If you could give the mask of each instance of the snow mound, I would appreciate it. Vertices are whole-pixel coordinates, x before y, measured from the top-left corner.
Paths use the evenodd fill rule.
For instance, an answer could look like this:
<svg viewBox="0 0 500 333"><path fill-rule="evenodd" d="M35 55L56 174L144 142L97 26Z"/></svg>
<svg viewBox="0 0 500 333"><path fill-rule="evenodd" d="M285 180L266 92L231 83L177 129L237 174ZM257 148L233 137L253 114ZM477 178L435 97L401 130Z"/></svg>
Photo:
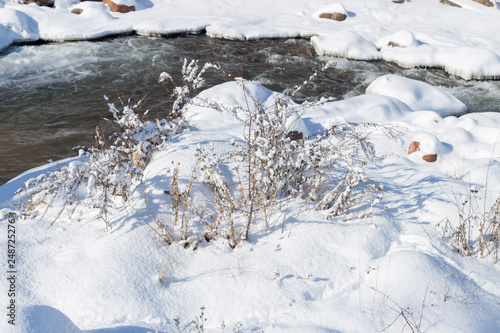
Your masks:
<svg viewBox="0 0 500 333"><path fill-rule="evenodd" d="M345 57L356 60L378 60L382 58L375 44L354 32L348 31L344 31L342 32L338 32L325 36L315 36L311 38L311 42L315 49L318 55L327 55L339 57Z"/></svg>
<svg viewBox="0 0 500 333"><path fill-rule="evenodd" d="M402 30L388 36L382 38L378 41L377 45L380 49L390 47L397 47L410 48L419 46L419 44L412 32L406 30Z"/></svg>
<svg viewBox="0 0 500 333"><path fill-rule="evenodd" d="M20 320L22 327L22 333L51 333L55 332L76 333L82 332L69 318L60 311L52 307L48 306L36 305L38 306L31 306L26 308L22 311Z"/></svg>
<svg viewBox="0 0 500 333"><path fill-rule="evenodd" d="M221 84L201 92L195 99L195 105L189 106L185 112L185 117L196 127L201 130L210 131L215 129L222 130L236 137L242 137L244 125L244 121L248 116L248 112L252 112L261 107L266 110L272 108L279 100L288 100L291 106L296 105L286 95L272 91L258 83L246 81L234 81ZM297 117L292 117L289 121L294 123L293 129L301 132L305 135L309 135L313 133L306 127L302 118L297 113Z"/></svg>
<svg viewBox="0 0 500 333"><path fill-rule="evenodd" d="M1 50L16 42L29 41L34 41L39 40L38 23L26 14L17 10L6 8L0 8L0 50Z"/></svg>
<svg viewBox="0 0 500 333"><path fill-rule="evenodd" d="M464 113L467 109L466 105L450 94L428 84L423 82L402 77L397 75L390 74L378 78L369 85L366 89L366 94L391 96L401 101L410 107L413 111L429 110L434 111L443 117Z"/></svg>
<svg viewBox="0 0 500 333"><path fill-rule="evenodd" d="M316 132L329 126L336 117L342 118L349 122L371 122L375 119L380 123L385 123L394 121L398 121L405 118L412 110L406 104L395 98L387 96L375 95L362 95L344 100L327 103L303 116L305 122L309 127L309 131Z"/></svg>

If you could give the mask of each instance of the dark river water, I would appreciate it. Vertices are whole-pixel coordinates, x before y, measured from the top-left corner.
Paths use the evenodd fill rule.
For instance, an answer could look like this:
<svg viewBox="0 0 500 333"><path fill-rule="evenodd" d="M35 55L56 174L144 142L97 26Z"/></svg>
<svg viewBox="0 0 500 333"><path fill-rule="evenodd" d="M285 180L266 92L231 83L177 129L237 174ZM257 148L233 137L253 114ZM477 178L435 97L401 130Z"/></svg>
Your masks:
<svg viewBox="0 0 500 333"><path fill-rule="evenodd" d="M158 75L165 70L180 80L180 70L184 58L221 64L227 73L258 81L273 90L283 91L299 84L329 59L317 57L306 39L277 39L250 41L230 41L210 38L204 35L189 35L172 38L133 36L123 36L83 42L36 44L13 46L0 53L0 184L31 168L44 164L49 160L56 160L76 155L72 147L92 144L96 125L112 132L112 124L103 118L110 117L104 95L112 102L145 100L143 110L150 110L151 117L161 117L169 107L170 101L164 87L158 83ZM405 69L383 61L371 62L351 61L344 59L336 59L337 65L311 84L298 98L305 99L315 96L334 97L340 99L362 94L367 85L379 76L389 73L395 73L427 82L453 94L467 104L469 112L500 111L500 83L496 81L466 81L449 76L441 70ZM207 88L226 80L220 73L207 73Z"/></svg>

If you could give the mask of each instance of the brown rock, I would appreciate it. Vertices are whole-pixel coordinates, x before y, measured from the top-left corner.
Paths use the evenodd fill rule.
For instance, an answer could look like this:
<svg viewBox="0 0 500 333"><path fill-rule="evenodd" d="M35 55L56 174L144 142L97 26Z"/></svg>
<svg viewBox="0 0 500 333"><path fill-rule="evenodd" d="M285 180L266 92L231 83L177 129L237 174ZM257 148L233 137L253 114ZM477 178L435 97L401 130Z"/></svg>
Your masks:
<svg viewBox="0 0 500 333"><path fill-rule="evenodd" d="M409 147L408 154L410 154L414 152L419 150L419 145L420 143L416 141L413 141L410 145Z"/></svg>
<svg viewBox="0 0 500 333"><path fill-rule="evenodd" d="M295 141L303 139L303 133L301 132L296 131L292 131L288 133L286 137L292 139L290 140L295 140Z"/></svg>
<svg viewBox="0 0 500 333"><path fill-rule="evenodd" d="M494 5L494 3L489 0L472 0L475 2L479 3L488 7L493 7Z"/></svg>
<svg viewBox="0 0 500 333"><path fill-rule="evenodd" d="M329 19L337 21L344 21L347 17L345 14L341 13L323 13L318 16L321 18Z"/></svg>
<svg viewBox="0 0 500 333"><path fill-rule="evenodd" d="M393 0L392 2L397 4L401 4L405 3L405 0Z"/></svg>
<svg viewBox="0 0 500 333"><path fill-rule="evenodd" d="M40 6L54 7L54 1L52 0L25 0L24 3L25 4L29 4L34 3Z"/></svg>
<svg viewBox="0 0 500 333"><path fill-rule="evenodd" d="M393 47L405 47L403 46L402 46L396 43L391 41L391 42L388 43L388 46Z"/></svg>
<svg viewBox="0 0 500 333"><path fill-rule="evenodd" d="M422 157L422 159L428 162L435 162L437 159L437 155L435 154L427 154Z"/></svg>
<svg viewBox="0 0 500 333"><path fill-rule="evenodd" d="M83 12L83 9L75 8L71 10L71 13L79 15L80 14Z"/></svg>
<svg viewBox="0 0 500 333"><path fill-rule="evenodd" d="M111 0L103 0L103 3L108 5L110 9L114 12L127 13L131 11L135 11L135 6L118 5Z"/></svg>
<svg viewBox="0 0 500 333"><path fill-rule="evenodd" d="M447 0L440 0L440 3L446 5L455 7L462 8L461 6L451 1Z"/></svg>

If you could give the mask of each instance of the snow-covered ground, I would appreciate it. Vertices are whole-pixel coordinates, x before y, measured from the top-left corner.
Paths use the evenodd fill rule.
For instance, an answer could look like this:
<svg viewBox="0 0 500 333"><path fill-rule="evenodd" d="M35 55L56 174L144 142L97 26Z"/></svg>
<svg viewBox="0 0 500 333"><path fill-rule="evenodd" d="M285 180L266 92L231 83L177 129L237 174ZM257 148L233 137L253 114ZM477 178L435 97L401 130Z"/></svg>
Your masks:
<svg viewBox="0 0 500 333"><path fill-rule="evenodd" d="M125 201L115 198L106 222L98 218L100 203L87 201L59 212L66 198L55 198L44 215L14 220L7 215L21 199L14 193L30 179L62 168L75 178L81 168L87 168L87 155L28 171L0 188L1 246L5 252L0 288L4 319L0 320L0 332L180 332L249 332L500 332L500 269L488 240L498 238L500 207L492 209L500 194L500 113L463 114L466 105L448 93L421 82L388 74L374 80L362 95L337 101L324 101L304 108L253 82L231 81L204 91L182 112L187 126L178 134L173 133L151 156L140 181ZM329 1L257 1L135 0L137 12L117 15L98 2L56 1L56 10L0 0L0 42L3 48L18 41L82 39L129 31L151 34L206 30L213 37L233 38L315 36L312 41L319 53L359 58L386 59L407 66L440 66L461 77L500 76L500 11L466 0L456 0L463 8L445 6L436 1L412 0L399 5L387 0L342 1L348 16L342 23L317 18L322 8L332 7ZM266 220L262 212L256 212L249 237L234 246L223 236L207 240L203 235L217 224L203 227L199 219L209 221L217 206L208 177L196 162L200 149L226 157L219 167L226 183L236 185L241 180L231 153L249 137L244 109L252 109L256 100L269 111L286 102L300 112L286 126L312 137L333 125L350 127L376 149L374 163L356 165L368 179L383 187L382 198L373 202L373 215L351 214L328 218L329 209L317 209L317 202L291 197L270 208ZM175 227L174 182L177 170L181 189L193 181L185 227ZM15 225L15 297L9 296L8 241L8 225ZM458 228L460 221L474 256L460 256L448 228ZM159 220L177 235L171 246L157 238ZM16 327L7 322L11 299L16 301ZM96 186L96 178L77 193L84 198ZM43 214L49 195L34 208ZM79 17L69 12L73 6L85 9ZM418 150L408 155L412 142L419 142ZM238 220L236 232L244 232L245 223ZM228 231L227 221L221 220L220 231ZM434 155L437 160L429 163L422 158ZM406 48L386 47L392 41ZM332 135L332 147L342 146ZM479 249L481 241L491 248ZM236 210L235 218L245 216ZM183 231L189 238L181 241ZM197 178L191 178L197 166Z"/></svg>
<svg viewBox="0 0 500 333"><path fill-rule="evenodd" d="M150 35L205 31L212 37L235 39L251 39L269 37L310 37L318 53L367 60L382 59L395 62L405 67L426 66L443 67L448 72L464 78L500 77L500 36L498 32L500 12L496 3L492 8L469 0L454 0L461 8L444 5L437 0L412 0L400 4L387 0L351 0L338 3L322 0L302 1L298 0L280 1L258 0L253 1L187 0L129 0L135 4L136 11L124 14L111 12L109 8L100 2L71 0L55 0L55 9L19 4L17 0L0 0L0 50L15 42L42 40L56 41L90 39L115 34L135 32L139 34ZM318 17L322 13L331 11L346 12L347 19L340 22ZM70 12L73 8L84 9L80 16Z"/></svg>

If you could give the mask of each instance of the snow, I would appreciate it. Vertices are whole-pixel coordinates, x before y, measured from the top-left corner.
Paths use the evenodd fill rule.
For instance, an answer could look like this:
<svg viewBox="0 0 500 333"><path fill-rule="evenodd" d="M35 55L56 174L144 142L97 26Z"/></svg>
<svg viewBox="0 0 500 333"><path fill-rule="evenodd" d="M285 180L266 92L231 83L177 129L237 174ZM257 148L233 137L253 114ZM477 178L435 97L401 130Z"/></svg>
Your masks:
<svg viewBox="0 0 500 333"><path fill-rule="evenodd" d="M380 158L377 165L370 168L371 177L382 183L387 193L383 201L393 208L384 214L353 221L327 221L298 198L286 204L272 221L272 228L255 229L250 240L239 245L232 251L224 240L198 243L196 250L179 243L168 246L155 239L149 228L133 209L146 216L141 189L132 196L128 205L114 211L111 231L104 232L102 222L96 220L93 212L58 221L49 229L50 217L43 218L39 223L18 220L19 261L23 268L18 277L23 323L21 332L43 332L57 329L66 332L145 332L151 329L167 332L175 329L174 317L186 324L200 314L200 307L205 307L206 332L219 332L223 321L228 329L241 322L243 330L260 330L272 332L354 332L376 330L400 331L404 324L402 317L397 320L399 308L412 310L416 323L430 332L453 332L460 328L470 332L494 332L499 326L500 310L493 300L500 294L498 264L493 265L487 260L460 257L441 239L438 224L442 218L456 214L455 202L449 194L462 190L462 181L450 175L460 172L481 190L484 186L484 177L489 174L490 191L498 194L500 147L496 145L500 132L500 114L485 113L443 118L433 111L414 111L406 104L393 97L379 95L363 95L314 107L302 115L301 129L312 133L343 117L350 121L375 121L398 128L403 134L401 143L376 130L370 136ZM145 171L145 188L151 207L160 219L169 219L169 197L163 192L170 187L169 172L173 162L181 164L180 175L185 182L190 176L196 146L213 146L218 151L231 151L231 142L242 142L244 127L234 109L247 103L249 96L269 107L283 96L253 82L236 81L219 85L200 93L186 111L186 119L193 127L156 153ZM407 154L407 145L413 140L420 140L422 153L438 153L442 159L435 163L428 163ZM16 200L12 193L30 176L44 171L41 167L1 187L2 202ZM166 286L156 281L164 256L171 262ZM398 86L401 96L418 94L418 85L404 84ZM199 206L210 204L202 185L195 196ZM456 103L445 96L441 102L452 107ZM225 106L217 111L206 104Z"/></svg>
<svg viewBox="0 0 500 333"><path fill-rule="evenodd" d="M347 2L330 3L320 0L304 2L297 0L272 2L268 0L247 1L238 0L226 5L214 0L203 1L123 0L123 4L135 6L136 11L125 14L111 12L109 8L101 3L89 1L78 3L72 0L57 0L55 9L33 5L23 5L14 0L0 1L0 50L20 41L46 40L55 41L93 39L109 35L135 32L144 35L164 35L206 31L209 36L216 38L238 39L310 37L318 54L362 60L382 59L394 62L404 67L439 67L454 75L467 79L496 78L500 76L500 36L491 32L497 30L500 13L497 7L487 7L469 0L456 0L463 8L445 6L437 1L409 1L402 4L395 4L387 0L362 1L354 0ZM331 12L345 13L349 18L342 22L318 18L320 12ZM85 10L79 16L69 12L75 7ZM10 20L23 23L13 25ZM464 22L476 22L471 25Z"/></svg>
<svg viewBox="0 0 500 333"><path fill-rule="evenodd" d="M184 110L185 131L173 135L153 153L140 182L126 201L117 201L111 212L108 231L95 206L74 207L74 215L63 214L57 219L58 198L44 216L16 220L17 305L18 315L16 328L0 319L0 332L177 332L194 320L204 322L203 332L237 331L276 332L409 332L498 332L500 328L500 267L489 254L484 258L461 256L448 237L443 237L445 221L456 224L462 211L478 209L489 210L500 195L500 113L487 112L464 114L466 105L442 88L392 74L373 79L363 95L303 106L257 83L239 79L212 87L198 94ZM368 60L384 59L411 66L439 66L466 79L499 76L500 36L489 33L498 27L499 10L464 0L455 0L463 9L444 6L435 1L411 1L400 5L380 0L343 2L350 17L343 23L317 19L312 13L328 7L327 1L235 1L226 6L214 1L174 1L136 0L137 13L115 14L99 3L62 1L57 9L21 5L14 1L0 1L0 48L20 41L84 39L125 32L162 33L206 30L211 36L240 39L286 36L314 36L311 40L318 53ZM300 197L288 198L252 227L250 237L231 248L225 236L206 241L195 213L189 219L189 238L166 244L153 231L159 221L170 227L174 217L172 187L174 169L178 168L180 188L188 187L200 149L230 157L221 167L221 176L228 181L237 180L232 153L249 137L248 118L256 110L270 110L284 102L293 110L284 127L310 135L350 122L375 146L376 162L362 167L367 177L384 187L383 197L377 202L390 208L361 219L352 214L325 220L326 213ZM7 215L21 199L14 193L30 179L66 167L73 175L88 161L86 155L33 169L0 186L0 225L6 231ZM208 179L200 174L193 180L192 203L206 214L216 207ZM0 280L2 306L8 305L6 276ZM420 151L408 155L408 147L412 141L420 141ZM437 162L425 162L421 155L438 154ZM150 139L156 128L152 122L144 124ZM85 10L80 16L68 13L72 5ZM0 248L7 249L7 237L2 237ZM164 284L157 278L165 265ZM184 332L198 332L192 324ZM473 24L463 24L465 16ZM172 76L157 73L167 80Z"/></svg>
<svg viewBox="0 0 500 333"><path fill-rule="evenodd" d="M326 55L340 57L344 57L357 60L380 60L381 57L374 43L364 38L355 32L346 31L332 33L327 36L315 36L311 38L311 42L319 55Z"/></svg>
<svg viewBox="0 0 500 333"><path fill-rule="evenodd" d="M466 105L450 94L423 82L406 78L396 75L386 75L378 78L369 85L366 89L367 94L390 96L398 99L410 107L413 111L430 110L434 111L443 117L460 114L464 113L467 109Z"/></svg>

